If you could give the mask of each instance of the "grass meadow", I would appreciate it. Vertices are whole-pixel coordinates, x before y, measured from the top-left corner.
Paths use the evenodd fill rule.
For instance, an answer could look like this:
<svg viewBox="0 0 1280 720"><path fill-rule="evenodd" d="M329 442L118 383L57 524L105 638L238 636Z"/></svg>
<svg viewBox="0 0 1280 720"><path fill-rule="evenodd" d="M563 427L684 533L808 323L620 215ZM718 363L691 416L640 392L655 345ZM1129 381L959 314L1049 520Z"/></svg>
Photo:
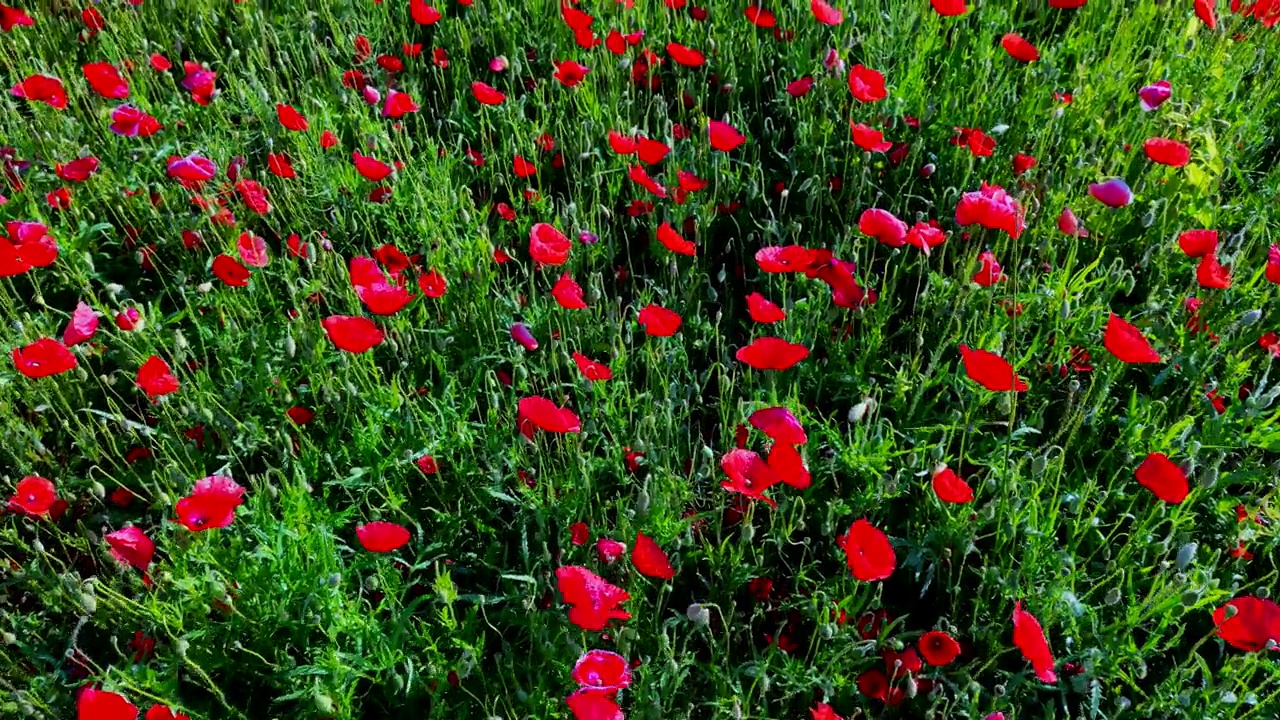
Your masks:
<svg viewBox="0 0 1280 720"><path fill-rule="evenodd" d="M103 720L190 718L965 719L1274 718L1280 713L1278 546L1280 284L1280 3L1231 0L836 0L432 1L0 0L0 64L0 503L0 717Z"/></svg>

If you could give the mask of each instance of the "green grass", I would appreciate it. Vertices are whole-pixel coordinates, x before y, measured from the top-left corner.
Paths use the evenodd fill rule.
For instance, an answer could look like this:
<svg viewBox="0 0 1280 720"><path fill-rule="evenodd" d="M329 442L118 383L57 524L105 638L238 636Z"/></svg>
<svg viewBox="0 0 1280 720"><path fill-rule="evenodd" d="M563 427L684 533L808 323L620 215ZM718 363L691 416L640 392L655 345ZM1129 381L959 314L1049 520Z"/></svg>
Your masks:
<svg viewBox="0 0 1280 720"><path fill-rule="evenodd" d="M980 2L963 18L941 18L923 1L848 3L842 26L818 26L803 2L769 4L795 38L784 43L743 19L744 2L708 0L705 23L653 0L585 5L598 30L646 31L626 58L675 40L708 53L702 69L663 65L658 93L636 87L617 55L579 48L552 3L475 0L430 28L415 25L401 0L307 3L148 0L100 5L107 27L89 40L72 4L28 5L38 23L0 36L6 88L35 72L61 77L71 102L64 111L3 94L0 142L31 163L19 192L0 181L0 219L45 222L62 249L55 265L0 281L5 350L60 335L78 299L103 315L95 346L78 346L76 371L35 381L0 366L0 493L28 474L50 478L70 507L58 520L0 516L0 717L71 717L77 688L93 680L144 708L163 702L199 718L567 717L572 665L586 648L610 648L641 664L619 702L629 718L801 718L820 699L851 717L1272 718L1280 709L1280 674L1273 652L1241 653L1216 638L1211 612L1236 595L1266 595L1278 579L1275 491L1280 432L1264 331L1280 331L1280 306L1262 271L1280 219L1280 38L1223 6L1217 32L1202 26L1187 2L1093 2L1074 12L1031 2ZM448 293L378 320L389 340L362 356L337 351L319 325L328 314L367 315L348 279L348 260L389 242L449 278ZM720 458L754 409L788 406L807 428L810 489L773 488L779 507L745 506L721 488ZM922 673L937 685L893 709L858 694L855 678L930 629L948 630L966 649L957 663ZM234 155L270 192L272 211L259 217L229 194L236 227L213 225L165 170L166 157L194 152L216 160L220 175L203 192L212 200ZM821 281L759 272L756 249L797 242L854 262L880 300L857 311L837 308ZM555 568L583 564L630 592L632 619L596 634L571 626L555 588ZM608 147L608 130L644 133L674 146L655 177L673 188L678 167L711 181L681 205L647 196ZM132 61L129 100L165 125L151 138L121 138L107 130L113 102L88 89L81 64ZM248 492L230 527L192 534L174 522L174 502L213 473L232 475ZM342 72L358 66L385 93L386 73L352 57L356 35L406 63L395 82L422 110L392 122L342 84ZM954 225L955 203L984 180L1005 186L1029 211L1022 237ZM570 543L570 524L628 543L641 531L668 551L677 575L664 583ZM891 579L868 584L851 577L835 538L864 516L891 536L899 561ZM533 267L527 232L541 220L576 238L566 269L585 288L589 311L562 310L548 293L563 269ZM856 231L867 207L939 221L950 237L930 255L881 245ZM1192 227L1218 228L1234 287L1205 291L1174 239ZM515 430L518 399L539 393L577 411L583 432L526 441ZM1011 612L1019 599L1045 626L1061 680L1041 684L1012 642ZM1000 352L1032 386L1016 396L985 391L964 376L958 344ZM208 268L247 229L267 239L272 259L243 289L223 286ZM1152 451L1191 465L1191 497L1169 506L1137 484L1132 471ZM813 354L791 371L757 372L733 359L736 349L765 334L806 344ZM101 536L132 523L155 539L154 587L113 561ZM1109 310L1140 326L1165 362L1124 366L1101 346ZM822 68L827 48L885 73L890 97L873 105L853 102L844 77ZM183 387L154 405L134 384L135 369L153 353L171 363ZM390 556L361 550L354 527L378 518L407 526L413 540ZM350 163L353 148L403 165L381 205ZM929 488L929 469L944 461L975 486L975 504L943 505ZM851 118L911 146L900 166L852 146ZM209 64L221 93L203 108L181 89L181 59ZM1141 142L1158 134L1188 143L1194 160L1179 170L1149 163ZM697 258L677 257L651 240L655 227L694 219ZM635 312L652 301L684 315L676 337L645 338ZM1087 197L1087 183L1124 176L1138 200L1114 211ZM727 118L749 141L728 155L708 147L705 120ZM744 297L757 290L789 312L776 327L752 326ZM999 141L992 158L950 144L955 127L981 127ZM103 164L86 184L63 183L52 166L91 153ZM1010 280L986 289L969 282L984 247L999 258ZM1041 60L1020 65L999 47L1003 33L1016 31L1040 47ZM1154 113L1139 111L1137 88L1167 78L1174 98ZM569 358L574 350L612 366L613 381L587 383ZM878 608L892 616L879 640L862 640L851 620ZM290 103L310 119L307 133L286 132L275 120L275 103ZM575 90L551 79L561 58L591 67ZM469 88L479 78L510 94L502 106L480 107ZM266 153L287 152L300 177L285 181L266 173ZM1218 341L1188 329L1184 300L1193 294ZM1063 206L1072 207L1092 236L1069 238L1054 225ZM507 334L512 321L526 322L542 346L526 353ZM120 332L110 318L132 306L147 320L141 331ZM315 247L314 260L292 258L282 240L293 232ZM539 175L524 181L511 173L515 154L536 161ZM135 632L156 639L154 655L134 663ZM67 184L71 209L51 210L44 194ZM768 601L753 599L747 583L763 576L775 583ZM807 73L815 88L797 100L784 87ZM1010 168L1016 152L1040 161L1021 179ZM1088 349L1092 371L1070 370L1074 346ZM563 169L536 145L542 132L553 136ZM295 404L317 412L304 427L284 415ZM654 214L630 217L632 199L655 200ZM146 65L154 51L176 62L167 74ZM1218 414L1204 395L1214 387L1231 402ZM182 230L199 230L205 247L185 250ZM1236 522L1238 503L1272 522ZM413 462L428 453L440 472L426 477ZM627 449L645 453L639 473L626 470ZM710 609L709 625L690 621L691 603ZM119 487L137 496L126 508L110 499ZM448 50L448 68L431 65L434 47ZM464 162L467 147L484 153L482 168ZM514 223L496 216L498 201L516 209ZM498 54L512 65L503 75L487 69ZM1253 560L1227 554L1243 539ZM321 150L324 129L342 145ZM202 448L184 433L203 426Z"/></svg>

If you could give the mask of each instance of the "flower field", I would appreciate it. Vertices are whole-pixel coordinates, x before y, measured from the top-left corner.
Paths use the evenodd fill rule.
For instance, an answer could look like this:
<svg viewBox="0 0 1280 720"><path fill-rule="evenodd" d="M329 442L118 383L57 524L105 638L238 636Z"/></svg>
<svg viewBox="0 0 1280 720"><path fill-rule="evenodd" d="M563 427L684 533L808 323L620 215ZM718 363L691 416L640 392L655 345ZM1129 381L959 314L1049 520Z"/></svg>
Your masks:
<svg viewBox="0 0 1280 720"><path fill-rule="evenodd" d="M1280 499L1280 301L1280 3L1275 0L733 0L335 0L307 4L258 0L0 0L0 57L5 89L0 107L0 717L99 720L362 718L788 719L1273 718L1280 714Z"/></svg>

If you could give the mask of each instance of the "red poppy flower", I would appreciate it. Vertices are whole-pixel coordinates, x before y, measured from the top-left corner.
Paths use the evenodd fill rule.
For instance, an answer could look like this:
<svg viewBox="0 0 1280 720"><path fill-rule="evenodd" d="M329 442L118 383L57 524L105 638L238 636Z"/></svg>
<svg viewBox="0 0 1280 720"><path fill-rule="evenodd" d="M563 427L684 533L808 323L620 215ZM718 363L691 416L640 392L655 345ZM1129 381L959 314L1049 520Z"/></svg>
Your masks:
<svg viewBox="0 0 1280 720"><path fill-rule="evenodd" d="M163 128L154 117L130 105L122 105L113 110L109 128L113 133L126 137L148 137L158 132Z"/></svg>
<svg viewBox="0 0 1280 720"><path fill-rule="evenodd" d="M924 633L917 642L917 646L923 659L932 666L939 667L948 665L958 657L961 649L959 643L948 634L937 630Z"/></svg>
<svg viewBox="0 0 1280 720"><path fill-rule="evenodd" d="M571 606L568 615L569 621L585 631L599 631L604 629L611 620L626 620L632 617L630 613L617 607L630 599L630 595L625 591L607 582L586 568L578 566L564 566L556 570L557 586L565 602Z"/></svg>
<svg viewBox="0 0 1280 720"><path fill-rule="evenodd" d="M34 74L14 86L11 90L12 95L34 102L43 102L55 109L66 109L68 100L67 95L60 79L50 76Z"/></svg>
<svg viewBox="0 0 1280 720"><path fill-rule="evenodd" d="M856 683L860 694L870 699L885 700L890 689L888 676L881 669L875 668L864 672L858 676Z"/></svg>
<svg viewBox="0 0 1280 720"><path fill-rule="evenodd" d="M341 350L354 353L363 353L381 343L384 338L383 333L372 320L362 317L336 315L327 317L321 322L326 333L335 346Z"/></svg>
<svg viewBox="0 0 1280 720"><path fill-rule="evenodd" d="M71 182L85 182L98 170L100 162L98 158L91 156L79 158L68 163L55 165L55 173L61 179Z"/></svg>
<svg viewBox="0 0 1280 720"><path fill-rule="evenodd" d="M1267 280L1274 284L1280 284L1280 244L1272 244L1269 246L1268 257L1265 267L1264 275Z"/></svg>
<svg viewBox="0 0 1280 720"><path fill-rule="evenodd" d="M1005 51L1016 60L1025 63L1029 63L1039 59L1039 53L1035 46L1017 34L1013 33L1006 33L1001 40L1001 44Z"/></svg>
<svg viewBox="0 0 1280 720"><path fill-rule="evenodd" d="M197 184L210 180L216 175L217 167L213 161L200 155L193 153L185 157L169 156L167 164L167 172L169 176L188 183Z"/></svg>
<svg viewBox="0 0 1280 720"><path fill-rule="evenodd" d="M597 540L596 547L597 555L604 564L612 564L626 554L627 546L623 543L607 538L602 537Z"/></svg>
<svg viewBox="0 0 1280 720"><path fill-rule="evenodd" d="M432 298L438 298L443 297L447 290L447 282L445 277L436 269L433 268L418 278L418 286L425 296Z"/></svg>
<svg viewBox="0 0 1280 720"><path fill-rule="evenodd" d="M1162 453L1152 453L1135 469L1135 478L1160 499L1170 504L1180 504L1189 495L1189 485L1187 477L1181 468Z"/></svg>
<svg viewBox="0 0 1280 720"><path fill-rule="evenodd" d="M140 709L117 693L100 690L90 687L86 687L81 691L77 701L77 712L78 720L136 720Z"/></svg>
<svg viewBox="0 0 1280 720"><path fill-rule="evenodd" d="M932 474L931 485L938 498L944 502L961 504L972 502L975 496L972 488L965 480L961 478L951 469L944 465L934 470Z"/></svg>
<svg viewBox="0 0 1280 720"><path fill-rule="evenodd" d="M215 276L229 286L238 287L247 286L252 272L245 266L229 255L221 254L214 258L212 265L212 271Z"/></svg>
<svg viewBox="0 0 1280 720"><path fill-rule="evenodd" d="M859 63L852 66L849 73L848 82L853 97L862 102L875 102L885 99L887 95L884 76L880 72L865 66Z"/></svg>
<svg viewBox="0 0 1280 720"><path fill-rule="evenodd" d="M656 236L659 242L670 251L682 255L692 256L696 255L696 247L694 243L685 239L668 223L664 223L657 229Z"/></svg>
<svg viewBox="0 0 1280 720"><path fill-rule="evenodd" d="M276 108L278 121L285 129L293 131L306 131L309 127L308 121L301 113L291 106L286 104L277 104Z"/></svg>
<svg viewBox="0 0 1280 720"><path fill-rule="evenodd" d="M687 67L699 67L705 63L705 55L701 52L697 50L675 42L671 42L666 45L667 53L675 63Z"/></svg>
<svg viewBox="0 0 1280 720"><path fill-rule="evenodd" d="M1177 168L1187 165L1190 161L1191 155L1190 148L1184 144L1167 138L1155 137L1147 139L1144 143L1144 151L1147 157L1153 162Z"/></svg>
<svg viewBox="0 0 1280 720"><path fill-rule="evenodd" d="M860 123L854 123L851 119L850 124L852 139L858 147L869 152L884 152L892 148L893 143L884 140L883 132Z"/></svg>
<svg viewBox="0 0 1280 720"><path fill-rule="evenodd" d="M775 442L771 448L767 461L770 469L784 483L798 490L807 489L811 484L811 476L803 457L795 445L783 442Z"/></svg>
<svg viewBox="0 0 1280 720"><path fill-rule="evenodd" d="M708 131L710 143L713 149L725 152L731 152L746 142L746 136L729 124L709 119Z"/></svg>
<svg viewBox="0 0 1280 720"><path fill-rule="evenodd" d="M604 691L614 691L628 688L631 683L631 666L624 657L616 653L604 650L594 649L583 654L574 665L571 675L574 681L581 687Z"/></svg>
<svg viewBox="0 0 1280 720"><path fill-rule="evenodd" d="M1035 617L1022 609L1021 600L1015 604L1013 615L1013 642L1032 665L1038 679L1047 683L1057 682L1057 676L1054 670L1055 663L1047 639L1040 623Z"/></svg>
<svg viewBox="0 0 1280 720"><path fill-rule="evenodd" d="M441 12L430 6L423 0L410 0L410 14L415 23L422 25L432 25L436 23L443 17Z"/></svg>
<svg viewBox="0 0 1280 720"><path fill-rule="evenodd" d="M1202 287L1212 289L1229 289L1232 284L1232 278L1229 269L1221 265L1215 252L1202 257L1196 271L1196 277L1198 284Z"/></svg>
<svg viewBox="0 0 1280 720"><path fill-rule="evenodd" d="M744 14L747 20L752 24L763 29L770 29L776 27L776 17L774 13L758 5L751 5L744 10Z"/></svg>
<svg viewBox="0 0 1280 720"><path fill-rule="evenodd" d="M352 151L352 159L358 173L367 180L375 183L380 182L390 176L394 170L391 166L372 157L363 155L356 151Z"/></svg>
<svg viewBox="0 0 1280 720"><path fill-rule="evenodd" d="M644 329L647 335L654 337L669 337L674 335L679 329L682 323L682 317L676 312L650 303L638 313L638 322Z"/></svg>
<svg viewBox="0 0 1280 720"><path fill-rule="evenodd" d="M812 90L814 82L813 76L805 76L789 83L786 87L786 91L791 97L796 98L802 97Z"/></svg>
<svg viewBox="0 0 1280 720"><path fill-rule="evenodd" d="M1159 354L1150 344L1137 327L1111 312L1104 334L1104 346L1122 362L1131 364L1160 363L1161 359Z"/></svg>
<svg viewBox="0 0 1280 720"><path fill-rule="evenodd" d="M843 22L844 16L842 12L833 7L824 0L811 0L810 5L811 12L816 20L823 25L832 26L838 26Z"/></svg>
<svg viewBox="0 0 1280 720"><path fill-rule="evenodd" d="M1032 156L1023 154L1018 154L1014 156L1012 163L1015 176L1019 176L1025 173L1032 168L1036 166L1038 162L1036 158Z"/></svg>
<svg viewBox="0 0 1280 720"><path fill-rule="evenodd" d="M1233 647L1249 652L1257 652L1280 644L1280 607L1273 600L1249 596L1243 596L1232 599L1214 611L1213 618L1216 627L1215 633Z"/></svg>
<svg viewBox="0 0 1280 720"><path fill-rule="evenodd" d="M638 572L648 577L669 580L674 577L674 569L671 565L666 554L656 542L642 533L638 532L634 542L631 554L631 559Z"/></svg>
<svg viewBox="0 0 1280 720"><path fill-rule="evenodd" d="M590 531L586 523L580 521L571 524L569 527L572 545L581 546L586 544L589 540Z"/></svg>
<svg viewBox="0 0 1280 720"><path fill-rule="evenodd" d="M559 230L547 223L536 223L531 227L529 235L530 241L529 247L530 255L536 262L550 266L558 266L565 263L572 245L571 241Z"/></svg>
<svg viewBox="0 0 1280 720"><path fill-rule="evenodd" d="M753 412L748 419L750 424L758 429L775 442L795 445L806 444L807 436L800 423L789 410L783 407L769 407Z"/></svg>
<svg viewBox="0 0 1280 720"><path fill-rule="evenodd" d="M123 79L115 66L106 62L95 62L82 65L82 71L91 88L103 97L111 99L122 99L129 96L129 88L127 82Z"/></svg>
<svg viewBox="0 0 1280 720"><path fill-rule="evenodd" d="M229 477L216 475L206 477L196 482L191 494L179 500L176 506L178 521L190 531L195 532L227 527L234 519L234 509L242 504L245 489Z"/></svg>
<svg viewBox="0 0 1280 720"><path fill-rule="evenodd" d="M471 84L473 94L480 103L484 105L496 105L500 104L506 99L506 95L487 84L479 81L476 81Z"/></svg>
<svg viewBox="0 0 1280 720"><path fill-rule="evenodd" d="M583 289L566 271L557 281L551 291L552 296L561 307L572 310L585 309L589 306L585 302ZM532 349L536 349L536 343Z"/></svg>
<svg viewBox="0 0 1280 720"><path fill-rule="evenodd" d="M64 344L53 338L42 338L31 344L16 348L12 352L12 358L15 368L23 375L33 380L68 372L78 366L78 361Z"/></svg>
<svg viewBox="0 0 1280 720"><path fill-rule="evenodd" d="M17 483L14 494L9 498L8 507L12 511L25 513L32 516L42 516L47 515L58 500L54 484L41 476L25 476Z"/></svg>
<svg viewBox="0 0 1280 720"><path fill-rule="evenodd" d="M190 717L186 714L175 712L165 705L155 704L146 712L145 720L190 720Z"/></svg>
<svg viewBox="0 0 1280 720"><path fill-rule="evenodd" d="M573 352L572 357L580 372L588 381L603 381L612 379L613 375L609 367L606 365L598 363L577 352Z"/></svg>
<svg viewBox="0 0 1280 720"><path fill-rule="evenodd" d="M756 322L764 324L771 324L786 319L787 315L785 311L759 293L752 293L746 297L750 317Z"/></svg>
<svg viewBox="0 0 1280 720"><path fill-rule="evenodd" d="M736 359L758 370L787 370L807 358L810 352L805 346L773 337L762 337L756 339L749 345L739 349L735 355Z"/></svg>
<svg viewBox="0 0 1280 720"><path fill-rule="evenodd" d="M720 462L721 467L729 479L721 482L721 487L727 491L739 493L749 498L763 501L776 508L777 503L763 494L784 480L756 453L739 447L724 455Z"/></svg>
<svg viewBox="0 0 1280 720"><path fill-rule="evenodd" d="M1070 208L1064 207L1058 219L1057 224L1058 229L1065 234L1075 237L1084 238L1089 237L1089 231L1081 226L1077 217Z"/></svg>
<svg viewBox="0 0 1280 720"><path fill-rule="evenodd" d="M888 211L877 208L870 208L863 211L859 218L858 229L864 234L874 237L880 242L891 247L900 247L905 244L905 237L908 231L906 224Z"/></svg>
<svg viewBox="0 0 1280 720"><path fill-rule="evenodd" d="M880 530L864 519L859 519L852 524L848 532L839 541L846 554L848 566L857 579L868 582L886 579L892 574L896 564L896 556L888 537Z"/></svg>
<svg viewBox="0 0 1280 720"><path fill-rule="evenodd" d="M12 31L16 27L30 27L35 25L35 21L22 9L0 5L0 31L7 33Z"/></svg>
<svg viewBox="0 0 1280 720"><path fill-rule="evenodd" d="M291 163L287 155L280 153L269 153L267 166L270 173L283 179L292 179L297 177L297 174Z"/></svg>
<svg viewBox="0 0 1280 720"><path fill-rule="evenodd" d="M1193 7L1196 15L1202 22L1212 30L1217 28L1217 19L1214 4L1214 0L1195 0Z"/></svg>
<svg viewBox="0 0 1280 720"><path fill-rule="evenodd" d="M611 692L603 692L590 688L582 688L567 697L565 701L574 716L575 720L623 720L623 714L615 700L615 694Z"/></svg>
<svg viewBox="0 0 1280 720"><path fill-rule="evenodd" d="M518 430L528 438L532 440L534 428L557 434L579 433L581 429L578 416L570 409L557 407L552 401L539 396L524 397L518 402L517 423Z"/></svg>
<svg viewBox="0 0 1280 720"><path fill-rule="evenodd" d="M410 534L408 530L399 524L381 521L377 521L357 526L356 531L357 539L364 549L371 552L382 553L394 551L408 543L410 539Z"/></svg>
<svg viewBox="0 0 1280 720"><path fill-rule="evenodd" d="M940 15L945 17L962 16L968 12L965 0L930 0L932 8Z"/></svg>
<svg viewBox="0 0 1280 720"><path fill-rule="evenodd" d="M957 224L964 226L978 224L992 230L1003 230L1013 239L1017 240L1025 228L1022 206L1000 186L989 185L984 181L978 191L964 193L957 206L955 218Z"/></svg>
<svg viewBox="0 0 1280 720"><path fill-rule="evenodd" d="M105 535L105 539L109 546L111 555L122 564L134 567L145 573L153 559L155 548L154 542L140 529L134 526L129 526Z"/></svg>
<svg viewBox="0 0 1280 720"><path fill-rule="evenodd" d="M88 305L81 300L74 311L63 333L63 343L68 346L72 346L86 342L95 336L99 326L99 319L96 312Z"/></svg>
<svg viewBox="0 0 1280 720"><path fill-rule="evenodd" d="M154 399L178 391L180 384L167 362L157 356L153 355L137 370L136 385L145 391L150 398Z"/></svg>
<svg viewBox="0 0 1280 720"><path fill-rule="evenodd" d="M962 343L959 347L965 371L968 377L989 390L997 392L1022 392L1028 389L1027 384L1017 376L1010 364L1000 356L989 351L971 349Z"/></svg>
<svg viewBox="0 0 1280 720"><path fill-rule="evenodd" d="M1182 231L1177 240L1179 247L1188 257L1199 258L1215 253L1218 246L1219 236L1217 230L1201 229Z"/></svg>

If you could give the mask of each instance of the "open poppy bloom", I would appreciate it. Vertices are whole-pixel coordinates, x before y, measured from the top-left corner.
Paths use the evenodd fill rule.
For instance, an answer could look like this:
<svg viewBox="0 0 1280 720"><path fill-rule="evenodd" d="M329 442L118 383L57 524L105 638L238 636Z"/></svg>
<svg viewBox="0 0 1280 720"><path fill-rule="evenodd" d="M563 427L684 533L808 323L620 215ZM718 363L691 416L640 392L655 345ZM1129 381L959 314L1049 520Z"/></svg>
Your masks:
<svg viewBox="0 0 1280 720"><path fill-rule="evenodd" d="M325 318L322 322L323 328L330 339L338 349L357 354L365 352L381 343L384 338L383 333L371 319L360 317L335 315Z"/></svg>
<svg viewBox="0 0 1280 720"><path fill-rule="evenodd" d="M1171 504L1179 504L1189 495L1189 483L1184 471L1162 453L1151 453L1138 467L1134 473L1137 480L1160 499Z"/></svg>
<svg viewBox="0 0 1280 720"><path fill-rule="evenodd" d="M134 567L141 571L146 572L153 559L155 548L154 542L140 529L134 526L129 526L108 534L104 538L108 544L112 556L121 564Z"/></svg>
<svg viewBox="0 0 1280 720"><path fill-rule="evenodd" d="M721 458L720 465L729 479L721 482L721 487L728 491L739 493L751 499L762 500L775 508L778 503L763 494L772 487L782 482L782 478L756 453L749 450L739 448L731 451Z"/></svg>
<svg viewBox="0 0 1280 720"><path fill-rule="evenodd" d="M1054 669L1055 663L1047 639L1039 621L1023 609L1020 599L1015 605L1013 616L1013 641L1026 659L1031 662L1037 678L1046 683L1053 683L1058 680Z"/></svg>
<svg viewBox="0 0 1280 720"><path fill-rule="evenodd" d="M1003 230L1013 239L1018 239L1025 228L1023 209L1020 203L1009 195L1002 187L988 184L984 181L978 191L967 192L963 194L956 208L955 220L957 224L964 226L977 224L992 230Z"/></svg>
<svg viewBox="0 0 1280 720"><path fill-rule="evenodd" d="M968 377L989 390L997 392L1022 392L1028 390L1028 385L1016 375L1011 365L999 355L985 350L970 348L962 343L959 347L964 368Z"/></svg>
<svg viewBox="0 0 1280 720"><path fill-rule="evenodd" d="M892 574L896 564L896 556L888 537L880 530L864 519L859 519L852 524L848 531L839 541L846 554L848 566L856 578L865 582L871 582L886 579Z"/></svg>
<svg viewBox="0 0 1280 720"><path fill-rule="evenodd" d="M920 654L926 662L933 666L938 667L946 666L952 662L959 656L961 649L959 643L947 633L935 630L924 633L919 639L917 645Z"/></svg>
<svg viewBox="0 0 1280 720"><path fill-rule="evenodd" d="M180 384L167 362L157 356L153 355L137 370L136 385L145 391L148 396L153 399L176 392L180 389Z"/></svg>
<svg viewBox="0 0 1280 720"><path fill-rule="evenodd" d="M801 424L788 409L781 407L769 407L753 412L748 419L750 424L760 430L767 436L777 442L799 445L807 442L808 438Z"/></svg>
<svg viewBox="0 0 1280 720"><path fill-rule="evenodd" d="M568 617L573 624L586 631L599 631L604 629L611 620L630 620L631 614L617 606L631 598L626 591L607 582L585 567L575 566L565 566L557 569L556 574L558 589L565 602L570 605Z"/></svg>
<svg viewBox="0 0 1280 720"><path fill-rule="evenodd" d="M810 352L806 346L790 342L774 337L761 337L736 352L735 358L757 370L786 370L794 366L809 356Z"/></svg>
<svg viewBox="0 0 1280 720"><path fill-rule="evenodd" d="M245 489L229 477L216 475L204 478L196 483L191 493L177 502L176 511L178 522L192 532L228 527L234 519L234 510L242 504Z"/></svg>
<svg viewBox="0 0 1280 720"><path fill-rule="evenodd" d="M1155 351L1137 327L1111 312L1104 333L1104 346L1116 357L1127 364L1145 364L1162 362L1159 353Z"/></svg>
<svg viewBox="0 0 1280 720"><path fill-rule="evenodd" d="M81 690L77 702L77 714L79 720L136 720L140 710L120 694L96 689L91 686Z"/></svg>
<svg viewBox="0 0 1280 720"><path fill-rule="evenodd" d="M15 491L8 501L8 506L11 511L18 512L37 517L47 515L57 500L57 496L54 484L50 481L39 476L32 475L22 478L17 484Z"/></svg>
<svg viewBox="0 0 1280 720"><path fill-rule="evenodd" d="M552 401L540 396L522 398L518 403L517 420L518 430L529 439L533 439L534 428L547 432L559 434L570 434L579 433L581 429L578 416L570 409L557 407Z"/></svg>
<svg viewBox="0 0 1280 720"><path fill-rule="evenodd" d="M604 691L625 689L631 685L631 667L623 656L606 650L593 649L583 654L574 665L571 678L581 687Z"/></svg>
<svg viewBox="0 0 1280 720"><path fill-rule="evenodd" d="M975 496L972 487L947 466L943 465L933 470L931 482L932 488L939 499L947 503L962 504L972 502Z"/></svg>
<svg viewBox="0 0 1280 720"><path fill-rule="evenodd" d="M651 304L641 309L638 315L638 322L644 329L647 335L655 337L669 337L674 335L682 323L682 317L674 311Z"/></svg>
<svg viewBox="0 0 1280 720"><path fill-rule="evenodd" d="M675 570L670 563L667 555L655 541L642 533L637 532L631 552L631 560L637 571L641 574L648 577L666 580L673 579Z"/></svg>
<svg viewBox="0 0 1280 720"><path fill-rule="evenodd" d="M1276 649L1280 644L1280 606L1271 600L1252 596L1243 596L1232 599L1214 611L1213 618L1216 627L1215 633L1231 646L1249 652L1257 652L1269 648Z"/></svg>
<svg viewBox="0 0 1280 720"><path fill-rule="evenodd" d="M410 534L408 530L399 524L381 521L377 521L357 526L356 531L357 538L363 548L371 552L380 553L391 552L407 544L410 539Z"/></svg>
<svg viewBox="0 0 1280 720"><path fill-rule="evenodd" d="M77 367L78 361L63 343L51 338L43 338L26 346L15 348L12 352L12 358L15 368L23 375L32 379L39 379L67 372Z"/></svg>

